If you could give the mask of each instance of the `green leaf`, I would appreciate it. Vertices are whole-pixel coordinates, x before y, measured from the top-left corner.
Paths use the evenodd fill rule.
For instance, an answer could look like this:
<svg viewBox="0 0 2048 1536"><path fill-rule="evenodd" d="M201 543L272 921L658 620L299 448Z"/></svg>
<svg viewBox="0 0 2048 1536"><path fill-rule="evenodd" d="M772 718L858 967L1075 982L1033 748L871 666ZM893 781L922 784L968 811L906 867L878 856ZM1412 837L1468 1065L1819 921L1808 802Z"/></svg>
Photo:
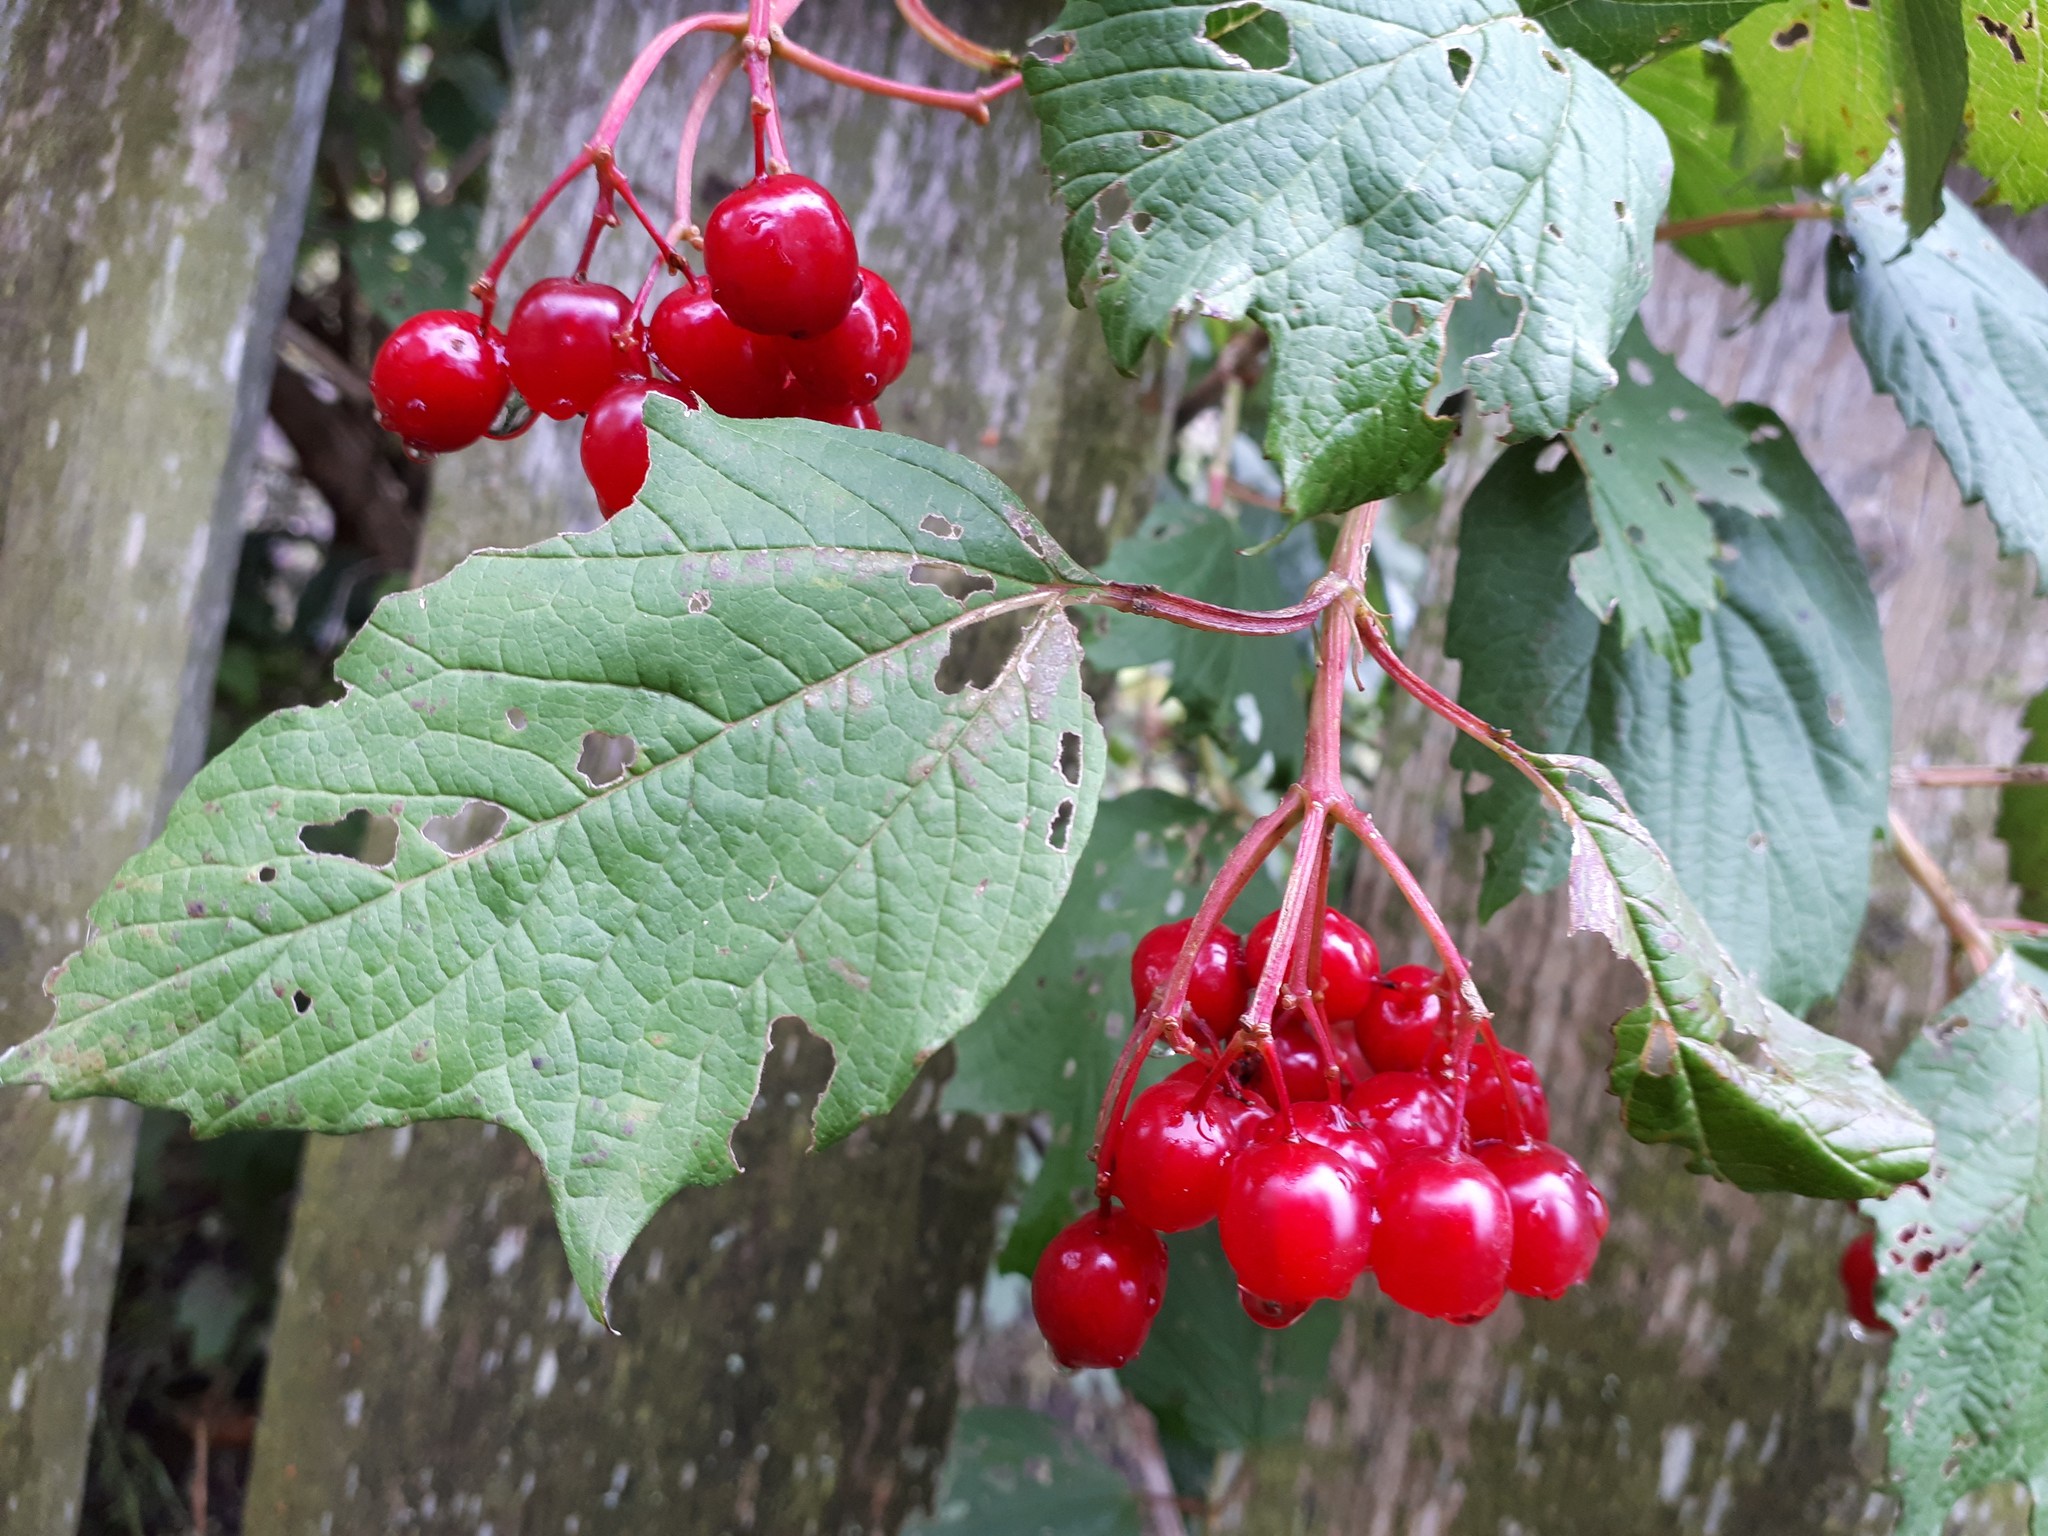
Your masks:
<svg viewBox="0 0 2048 1536"><path fill-rule="evenodd" d="M1695 48L1673 53L1628 76L1623 88L1659 121L1670 144L1675 169L1666 217L1673 222L1781 202L1784 191L1744 166L1739 152L1740 126L1746 114L1741 81L1726 55ZM1734 284L1746 286L1759 310L1773 303L1779 293L1789 222L1767 221L1728 227L1674 242L1688 260Z"/></svg>
<svg viewBox="0 0 2048 1536"><path fill-rule="evenodd" d="M1943 205L1942 182L1961 138L1969 86L1969 66L1960 7L1955 0L1886 0L1883 12L1892 34L1893 61L1901 100L1899 133L1904 160L1904 210L1909 233L1917 236L1940 216Z"/></svg>
<svg viewBox="0 0 2048 1536"><path fill-rule="evenodd" d="M2048 1341L2048 1143L2042 1135L2048 1099L2048 978L2040 954L2008 953L1909 1046L1893 1073L1893 1083L1937 1128L1932 1173L1865 1209L1876 1219L1881 1313L1899 1329L1891 1351L1885 1400L1890 1419L1889 1463L1903 1503L1898 1536L1939 1536L1958 1497L2010 1479L2029 1485L2037 1512L2048 1498L2048 1377L2041 1368Z"/></svg>
<svg viewBox="0 0 2048 1536"><path fill-rule="evenodd" d="M2013 785L2003 788L1995 834L2007 844L2009 877L2020 887L2019 915L2037 921L2048 921L2048 785ZM2031 701L2022 720L2029 734L2018 760L2024 763L2048 763L2048 691Z"/></svg>
<svg viewBox="0 0 2048 1536"><path fill-rule="evenodd" d="M1573 835L1570 880L1573 930L1599 932L1645 975L1649 999L1615 1024L1616 1056L1609 1078L1630 1134L1647 1143L1677 1143L1689 1153L1688 1166L1748 1190L1834 1198L1874 1197L1926 1172L1933 1134L1923 1117L1888 1085L1862 1050L1813 1028L1764 997L1733 962L1681 887L1669 860L1630 811L1619 787L1598 763L1581 757L1543 756L1535 761L1567 806Z"/></svg>
<svg viewBox="0 0 2048 1536"><path fill-rule="evenodd" d="M979 1114L1048 1114L1051 1130L1043 1165L1027 1193L999 1263L1004 1270L1029 1274L1046 1242L1076 1215L1095 1175L1089 1156L1097 1110L1122 1043L1135 1021L1130 986L1130 959L1137 942L1151 927L1192 914L1207 883L1236 839L1232 823L1189 800L1157 790L1141 790L1103 803L1063 905L1009 985L956 1042L956 1069L944 1092L948 1110ZM1278 893L1262 873L1256 875L1230 916L1240 932L1278 904Z"/></svg>
<svg viewBox="0 0 2048 1536"><path fill-rule="evenodd" d="M945 1532L963 1532L978 1536L1140 1536L1138 1502L1128 1482L1087 1444L1049 1416L1019 1407L972 1407L959 1414L950 1451L941 1467L931 1515L913 1515L902 1528L903 1536L938 1536Z"/></svg>
<svg viewBox="0 0 2048 1536"><path fill-rule="evenodd" d="M2034 0L1978 0L1968 8L1964 30L1969 79L1967 162L1991 182L1989 198L2026 211L2048 201L2048 40L2040 29Z"/></svg>
<svg viewBox="0 0 2048 1536"><path fill-rule="evenodd" d="M1522 13L1542 22L1554 39L1603 68L1617 74L1646 64L1658 55L1686 48L1719 35L1758 7L1760 0L1522 0Z"/></svg>
<svg viewBox="0 0 2048 1536"><path fill-rule="evenodd" d="M1701 503L1711 502L1768 516L1776 511L1748 457L1748 432L1726 420L1717 401L1684 378L1673 361L1655 350L1637 322L1615 354L1625 380L1568 434L1569 447L1584 471L1598 543L1572 560L1578 594L1593 613L1616 624L1624 648L1640 638L1683 674L1702 631L1703 615L1717 603L1716 533Z"/></svg>
<svg viewBox="0 0 2048 1536"><path fill-rule="evenodd" d="M1907 422L1933 430L1966 500L1986 503L2005 554L2033 556L2039 590L2048 591L2048 291L1959 200L1951 200L1943 218L1911 244L1899 213L1902 190L1897 155L1855 185L1844 209L1847 248L1839 247L1835 274L1847 293L1852 333L1877 388L1894 396Z"/></svg>
<svg viewBox="0 0 2048 1536"><path fill-rule="evenodd" d="M1437 466L1453 424L1428 407L1446 369L1446 330L1456 300L1490 280L1521 310L1520 321L1464 360L1462 381L1482 410L1506 412L1516 435L1555 434L1613 385L1608 356L1649 284L1651 247L1669 176L1669 155L1652 121L1596 69L1559 48L1503 0L1273 0L1262 9L1261 48L1284 26L1290 47L1284 67L1259 67L1266 54L1237 45L1246 6L1207 7L1178 0L1070 0L1052 30L1072 42L1059 60L1026 59L1024 76L1042 125L1044 158L1070 213L1065 249L1076 295L1092 279L1112 356L1128 370L1180 314L1254 317L1274 338L1268 448L1284 472L1290 505L1305 515L1341 509L1416 484ZM1236 29L1211 38L1218 17Z"/></svg>
<svg viewBox="0 0 2048 1536"><path fill-rule="evenodd" d="M0 1082L44 1082L60 1097L105 1093L184 1111L203 1134L265 1125L338 1132L439 1117L488 1118L521 1134L542 1161L574 1273L595 1311L629 1243L670 1193L733 1173L727 1137L752 1104L772 1021L798 1015L838 1053L816 1127L829 1140L894 1102L924 1061L999 992L1057 908L1091 827L1105 751L1080 682L1080 646L1058 603L1062 584L1088 580L994 477L964 460L904 439L794 422L729 422L653 397L653 465L639 504L596 532L473 557L439 583L386 600L337 665L341 702L273 715L208 765L90 914L96 935L55 979L56 1024L0 1059ZM954 637L997 611L1015 616L1020 641L983 688L948 675ZM307 851L301 830L354 817L360 858Z"/></svg>
<svg viewBox="0 0 2048 1536"><path fill-rule="evenodd" d="M1837 0L1786 0L1756 11L1726 34L1727 55L1743 84L1747 112L1740 137L1742 166L1773 185L1818 188L1836 174L1860 175L1876 164L1892 137L1891 120L1899 101L1891 29L1875 5L1844 4Z"/></svg>
<svg viewBox="0 0 2048 1536"><path fill-rule="evenodd" d="M1871 845L1886 820L1891 705L1875 605L1848 526L1777 419L1760 407L1740 406L1724 415L1713 402L1669 429L1682 434L1706 416L1742 433L1772 516L1711 509L1726 590L1686 675L1592 619L1570 590L1569 565L1595 534L1584 478L1568 461L1545 475L1533 445L1509 450L1474 491L1462 515L1457 582L1448 616L1446 651L1461 663L1460 701L1532 749L1594 757L1609 767L1674 863L1682 883L1744 972L1784 1005L1800 1011L1834 992L1844 977L1867 905ZM1488 917L1521 890L1544 891L1564 877L1569 842L1532 787L1477 744L1460 742L1452 763L1491 779L1467 800L1467 825L1492 828L1480 909Z"/></svg>
<svg viewBox="0 0 2048 1536"><path fill-rule="evenodd" d="M1191 723L1233 747L1242 766L1251 766L1265 750L1274 752L1278 777L1292 778L1306 728L1305 691L1309 656L1297 637L1273 638L1213 634L1114 611L1086 644L1087 659L1104 670L1166 662L1172 666L1171 692L1188 708ZM1234 608L1265 611L1298 601L1303 594L1285 590L1271 552L1246 553L1279 530L1276 519L1260 517L1256 526L1182 498L1160 497L1138 531L1117 544L1098 572L1104 579L1157 585L1180 594Z"/></svg>
<svg viewBox="0 0 2048 1536"><path fill-rule="evenodd" d="M1336 1306L1318 1306L1291 1328L1278 1332L1260 1327L1243 1312L1235 1279L1212 1226L1169 1237L1171 1283L1141 1355L1118 1372L1123 1386L1155 1415L1162 1435L1208 1454L1289 1440L1299 1432L1313 1398L1327 1385L1329 1360L1342 1318Z"/></svg>

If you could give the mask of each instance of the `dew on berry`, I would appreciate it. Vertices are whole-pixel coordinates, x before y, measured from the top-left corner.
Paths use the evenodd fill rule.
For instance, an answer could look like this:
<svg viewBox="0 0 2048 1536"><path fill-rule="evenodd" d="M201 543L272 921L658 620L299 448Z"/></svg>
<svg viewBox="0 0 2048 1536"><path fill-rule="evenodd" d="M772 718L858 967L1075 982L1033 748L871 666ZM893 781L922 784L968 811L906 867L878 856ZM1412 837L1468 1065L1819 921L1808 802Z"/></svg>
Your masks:
<svg viewBox="0 0 2048 1536"><path fill-rule="evenodd" d="M1208 1069L1195 1064L1137 1095L1117 1136L1112 1190L1135 1219L1160 1232L1186 1231L1214 1218L1225 1194L1228 1166L1258 1112L1207 1081Z"/></svg>
<svg viewBox="0 0 2048 1536"><path fill-rule="evenodd" d="M1389 1151L1379 1134L1337 1104L1313 1100L1294 1103L1289 1120L1276 1116L1259 1117L1249 1129L1249 1141L1255 1143L1283 1139L1291 1135L1329 1150L1339 1156L1364 1198L1372 1197L1390 1161Z"/></svg>
<svg viewBox="0 0 2048 1536"><path fill-rule="evenodd" d="M1168 1264L1167 1250L1157 1234L1121 1208L1089 1212L1057 1234L1041 1255L1032 1279L1033 1315L1056 1360L1071 1368L1115 1368L1136 1357L1164 1298Z"/></svg>
<svg viewBox="0 0 2048 1536"><path fill-rule="evenodd" d="M1280 1330L1290 1327L1309 1311L1310 1303L1280 1303L1258 1296L1240 1285L1237 1292L1241 1308L1252 1321L1267 1329Z"/></svg>

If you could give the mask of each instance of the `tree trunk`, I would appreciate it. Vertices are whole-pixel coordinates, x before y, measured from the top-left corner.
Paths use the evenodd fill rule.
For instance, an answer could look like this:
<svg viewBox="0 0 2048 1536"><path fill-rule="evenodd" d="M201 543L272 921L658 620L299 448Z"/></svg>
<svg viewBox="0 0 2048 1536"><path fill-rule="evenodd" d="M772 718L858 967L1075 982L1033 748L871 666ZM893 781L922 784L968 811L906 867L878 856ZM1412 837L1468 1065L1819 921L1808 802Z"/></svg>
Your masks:
<svg viewBox="0 0 2048 1536"><path fill-rule="evenodd" d="M784 1025L756 1110L737 1136L744 1177L674 1199L633 1249L614 1294L621 1337L609 1339L585 1316L555 1238L537 1166L513 1137L462 1124L312 1144L288 1264L246 1521L253 1536L408 1527L467 1532L889 1532L927 1495L953 1419L955 1338L988 1266L994 1206L1008 1186L1011 1134L934 1113L940 1059L895 1112L821 1154L808 1151L809 1113L830 1061L816 1040ZM1001 103L989 128L789 77L778 81L799 166L833 186L855 224L865 261L896 283L917 325L918 355L881 407L890 426L975 456L1016 485L1083 559L1100 554L1111 522L1138 509L1159 430L1136 385L1109 372L1092 318L1066 306L1054 208L1037 200L1036 130L1020 102ZM525 20L487 226L501 234L580 144L635 47L676 14L669 0L543 0ZM574 424L542 424L515 445L485 445L443 465L422 564L431 576L482 544L519 545L597 517L577 464ZM939 83L969 82L907 33L887 0L812 0L791 28L808 45L870 69ZM660 75L620 156L653 207L665 207L674 128L713 45ZM722 101L700 162L698 217L750 164L743 94ZM515 263L505 291L574 265L588 194L572 194ZM949 9L992 41L1014 45L1053 14L1050 4L1006 1ZM644 272L644 242L611 236L596 270L631 291Z"/></svg>
<svg viewBox="0 0 2048 1536"><path fill-rule="evenodd" d="M1487 1323L1459 1330L1404 1314L1375 1298L1352 1304L1333 1364L1330 1395L1310 1416L1306 1442L1255 1452L1241 1495L1244 1531L1644 1536L1887 1531L1894 1511L1883 1491L1883 1344L1852 1336L1833 1271L1854 1219L1843 1205L1745 1194L1685 1173L1678 1152L1629 1141L1605 1090L1610 1022L1641 996L1640 982L1590 935L1566 940L1563 898L1521 899L1481 930L1475 920L1479 848L1461 829L1458 777L1447 768L1450 730L1410 706L1395 712L1376 813L1467 943L1506 1040L1534 1056L1550 1088L1555 1140L1581 1156L1614 1201L1614 1225L1592 1284L1553 1304L1510 1301ZM2017 707L2048 679L2048 611L2021 562L2001 562L1983 509L1965 508L1930 436L1906 430L1889 400L1874 396L1843 321L1823 305L1818 230L1798 238L1784 298L1748 330L1726 336L1743 311L1736 295L1666 255L1645 316L1652 333L1709 390L1777 408L1851 520L1879 598L1896 709L1894 751L1901 762L2010 762L2018 745ZM1946 940L1930 908L1879 849L1875 899L1850 981L1828 1024L1889 1061L1946 995ZM1970 897L1994 913L2012 909L1989 792L1907 792L1896 799ZM1434 681L1454 677L1439 648L1455 550L1441 532L1415 662ZM1374 885L1364 906L1393 961L1424 957L1396 896ZM2024 1531L2024 1519L1992 1499L1972 1518L1972 1529Z"/></svg>
<svg viewBox="0 0 2048 1536"><path fill-rule="evenodd" d="M0 392L8 425L0 434L0 877L0 1046L46 1024L43 975L81 941L87 904L155 830L169 801L198 764L210 710L214 665L239 543L238 515L267 387L274 327L289 281L340 15L340 0L33 0L0 8ZM136 1115L119 1103L52 1106L38 1093L0 1099L0 1288L0 1527L39 1534L69 1532L76 1516L127 1193Z"/></svg>

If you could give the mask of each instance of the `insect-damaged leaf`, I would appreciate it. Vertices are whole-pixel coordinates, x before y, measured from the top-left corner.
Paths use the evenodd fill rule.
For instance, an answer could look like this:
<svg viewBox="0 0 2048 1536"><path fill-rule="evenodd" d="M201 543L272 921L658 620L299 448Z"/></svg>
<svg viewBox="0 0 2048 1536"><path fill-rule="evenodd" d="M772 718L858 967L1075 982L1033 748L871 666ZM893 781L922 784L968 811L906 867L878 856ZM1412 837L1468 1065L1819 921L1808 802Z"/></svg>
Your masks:
<svg viewBox="0 0 2048 1536"><path fill-rule="evenodd" d="M2030 1488L2037 1512L2048 1498L2048 1380L2041 1363L2048 1346L2048 1145L2042 1131L2048 1108L2048 955L2018 948L2006 955L1910 1045L1892 1074L1895 1087L1934 1122L1937 1147L1929 1176L1865 1207L1876 1218L1880 1311L1899 1331L1890 1356L1886 1403L1890 1419L1889 1461L1903 1503L1899 1536L1939 1536L1959 1496L2010 1479Z"/></svg>
<svg viewBox="0 0 2048 1536"><path fill-rule="evenodd" d="M1518 314L1476 339L1460 375L1483 411L1505 411L1518 435L1557 433L1613 384L1608 356L1648 287L1652 240L1669 181L1670 158L1656 125L1606 77L1501 0L1277 0L1266 6L1200 6L1169 0L1071 0L1052 29L1067 49L1059 60L1027 59L1024 74L1043 128L1044 158L1068 206L1067 271L1077 293L1092 279L1112 355L1128 369L1180 313L1256 318L1274 339L1269 448L1286 476L1289 506L1304 514L1338 510L1417 483L1436 467L1453 424L1429 408L1447 368L1446 329L1458 298L1492 285ZM1251 10L1263 16L1257 49L1244 45ZM1286 62L1273 65L1272 37L1285 31Z"/></svg>
<svg viewBox="0 0 2048 1536"><path fill-rule="evenodd" d="M1618 1021L1611 1089L1622 1100L1624 1124L1636 1139L1685 1147L1691 1167L1752 1191L1784 1191L1827 1199L1880 1195L1925 1172L1933 1140L1928 1122L1887 1084L1863 1051L1806 1024L1763 996L1736 967L1681 888L1668 859L1631 812L1613 779L1590 759L1554 756L1534 759L1569 807L1573 846L1570 880L1573 929L1597 931L1642 972L1650 989L1647 1002Z"/></svg>
<svg viewBox="0 0 2048 1536"><path fill-rule="evenodd" d="M1718 35L1758 8L1761 0L1522 0L1522 13L1542 22L1556 40L1613 73L1629 70L1666 51L1684 49Z"/></svg>
<svg viewBox="0 0 2048 1536"><path fill-rule="evenodd" d="M729 423L655 397L649 409L654 462L640 503L597 532L474 557L434 586L388 598L337 664L344 700L272 716L210 764L90 913L97 935L56 978L57 1023L0 1060L0 1082L44 1082L58 1095L111 1094L184 1111L204 1133L270 1125L338 1132L447 1116L491 1119L521 1134L542 1160L574 1273L595 1310L631 1239L676 1188L730 1175L729 1131L750 1110L772 1021L798 1015L838 1053L816 1126L829 1139L893 1102L924 1060L998 992L1057 908L1090 829L1105 754L1080 681L1080 649L1056 593L1087 579L995 479L967 461L903 439L794 422ZM999 608L1021 619L1021 640L985 688L946 686L945 661L957 633ZM364 810L393 829L382 863L306 850L301 830ZM426 832L436 819L496 835L455 857Z"/></svg>

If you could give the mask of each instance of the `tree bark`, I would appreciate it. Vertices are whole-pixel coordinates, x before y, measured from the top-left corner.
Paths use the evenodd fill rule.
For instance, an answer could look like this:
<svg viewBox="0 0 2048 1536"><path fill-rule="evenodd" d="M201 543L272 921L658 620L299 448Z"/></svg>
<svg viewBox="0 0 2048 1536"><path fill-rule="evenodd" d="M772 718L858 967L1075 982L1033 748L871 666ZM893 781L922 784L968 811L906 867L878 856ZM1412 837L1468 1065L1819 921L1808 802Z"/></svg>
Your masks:
<svg viewBox="0 0 2048 1536"><path fill-rule="evenodd" d="M633 1249L615 1292L619 1338L594 1327L570 1283L535 1164L514 1138L459 1124L312 1144L287 1269L247 1516L251 1536L383 1528L609 1533L888 1532L926 1498L952 1424L955 1339L988 1266L995 1205L1008 1186L1011 1133L935 1113L941 1057L896 1111L825 1152L809 1152L809 1116L830 1052L785 1024L756 1109L737 1137L743 1177L674 1199ZM1067 307L1054 208L1037 200L1036 130L1020 102L1001 103L991 127L836 90L788 73L777 81L799 167L831 185L854 223L866 263L890 277L913 314L919 346L908 374L881 404L889 426L976 456L1010 481L1084 560L1100 554L1110 524L1139 510L1158 434L1156 402L1107 368L1093 318ZM579 146L634 49L676 13L668 0L547 0L526 14L486 228L500 235ZM575 424L542 424L514 445L484 445L443 465L421 565L432 576L482 544L518 545L597 518L577 463ZM801 42L869 69L939 83L972 83L906 32L887 0L812 0L790 28ZM654 209L666 209L675 127L714 44L660 75L622 146L621 162ZM722 100L700 160L698 218L751 164L743 93ZM572 193L515 263L504 293L573 265L589 203ZM948 8L961 23L1012 46L1052 17L1051 4L1006 1ZM608 237L595 272L631 291L643 276L645 244L630 236Z"/></svg>
<svg viewBox="0 0 2048 1536"><path fill-rule="evenodd" d="M0 929L0 1046L45 1024L44 973L82 940L88 903L153 832L204 747L217 649L239 545L238 515L269 376L273 331L289 281L341 10L340 0L30 0L0 8L0 391L8 425L0 435ZM68 1532L75 1521L129 1180L136 1115L119 1103L53 1106L38 1093L0 1099L0 1287L0 1526L29 1533Z"/></svg>
<svg viewBox="0 0 2048 1536"><path fill-rule="evenodd" d="M1852 1336L1833 1270L1855 1220L1842 1204L1750 1196L1685 1173L1678 1152L1629 1141L1605 1090L1611 1022L1640 997L1641 983L1592 936L1566 939L1563 897L1519 900L1482 930L1475 921L1479 848L1462 827L1448 728L1405 702L1392 716L1376 813L1467 943L1505 1040L1534 1056L1550 1088L1555 1140L1582 1158L1614 1202L1614 1226L1591 1284L1552 1304L1510 1301L1483 1325L1456 1330L1363 1298L1349 1307L1326 1398L1310 1416L1305 1442L1255 1451L1239 1495L1246 1532L1437 1533L1620 1536L1885 1532L1895 1516L1883 1489L1883 1344ZM1930 436L1906 430L1890 400L1874 395L1841 319L1822 302L1823 230L1798 235L1784 297L1748 329L1728 335L1743 313L1738 296L1664 253L1645 320L1693 378L1726 399L1758 399L1779 410L1851 521L1878 594L1895 703L1894 753L1901 762L2010 762L2019 743L2018 707L2048 679L2048 611L2021 562L2001 561L1983 509L1964 506ZM1890 1061L1947 994L1946 938L1930 907L1878 849L1875 896L1851 979L1826 1024ZM2011 911L1991 792L1905 791L1895 799L1968 896L1991 914ZM1455 553L1451 528L1440 529L1414 661L1434 681L1455 677L1439 646ZM1397 896L1373 885L1363 911L1392 961L1425 957ZM1973 1504L1966 1528L2022 1532L2025 1516L1997 1497Z"/></svg>

